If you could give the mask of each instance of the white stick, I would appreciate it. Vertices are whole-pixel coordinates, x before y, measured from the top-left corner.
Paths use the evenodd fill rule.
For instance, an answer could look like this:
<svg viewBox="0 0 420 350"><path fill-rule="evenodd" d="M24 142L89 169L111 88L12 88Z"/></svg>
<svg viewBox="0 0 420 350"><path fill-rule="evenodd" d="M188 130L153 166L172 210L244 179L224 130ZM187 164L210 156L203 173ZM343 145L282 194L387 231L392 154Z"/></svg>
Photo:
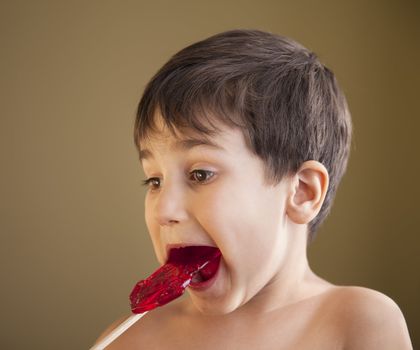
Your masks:
<svg viewBox="0 0 420 350"><path fill-rule="evenodd" d="M104 349L112 342L124 332L131 326L148 312L147 310L146 312L139 314L134 314L132 315L128 318L110 333L101 341L97 344L96 344L88 350L102 350Z"/></svg>

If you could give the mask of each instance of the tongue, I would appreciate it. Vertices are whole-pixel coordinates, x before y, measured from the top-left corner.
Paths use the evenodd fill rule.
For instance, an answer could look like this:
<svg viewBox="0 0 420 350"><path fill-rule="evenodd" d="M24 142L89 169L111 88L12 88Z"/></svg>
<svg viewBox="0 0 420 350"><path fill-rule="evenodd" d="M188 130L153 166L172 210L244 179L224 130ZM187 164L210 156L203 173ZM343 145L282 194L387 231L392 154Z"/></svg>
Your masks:
<svg viewBox="0 0 420 350"><path fill-rule="evenodd" d="M133 289L130 296L131 309L133 313L141 313L152 310L157 307L166 304L182 295L188 285L192 282L197 283L211 278L217 271L221 257L221 253L218 248L207 246L187 246L189 247L175 248L171 249L167 263L162 266L146 279L138 282Z"/></svg>

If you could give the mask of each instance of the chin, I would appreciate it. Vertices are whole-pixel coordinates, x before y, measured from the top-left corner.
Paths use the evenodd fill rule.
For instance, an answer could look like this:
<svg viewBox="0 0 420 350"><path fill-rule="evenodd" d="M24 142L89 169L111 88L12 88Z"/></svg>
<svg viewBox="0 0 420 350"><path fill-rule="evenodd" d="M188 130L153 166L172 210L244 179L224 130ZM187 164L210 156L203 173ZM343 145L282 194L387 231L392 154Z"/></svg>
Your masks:
<svg viewBox="0 0 420 350"><path fill-rule="evenodd" d="M206 308L198 308L197 306L197 309L200 313L201 314L205 316L221 316L226 315L234 311L237 308L228 309L224 309L216 308L213 306Z"/></svg>
<svg viewBox="0 0 420 350"><path fill-rule="evenodd" d="M196 300L192 296L192 302L196 310L201 314L207 316L221 316L226 315L235 311L240 307L240 303L235 303L231 301L229 302L224 301L219 302L212 300L213 301L204 302L201 300Z"/></svg>

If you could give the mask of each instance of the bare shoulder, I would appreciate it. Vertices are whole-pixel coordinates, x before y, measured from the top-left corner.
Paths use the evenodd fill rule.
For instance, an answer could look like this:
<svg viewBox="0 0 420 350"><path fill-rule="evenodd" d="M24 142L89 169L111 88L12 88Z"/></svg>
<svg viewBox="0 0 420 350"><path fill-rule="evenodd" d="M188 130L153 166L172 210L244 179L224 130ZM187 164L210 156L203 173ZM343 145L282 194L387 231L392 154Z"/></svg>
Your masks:
<svg viewBox="0 0 420 350"><path fill-rule="evenodd" d="M116 328L130 316L124 316L119 318L109 325L100 335L95 342L94 346L95 345L97 344L101 341Z"/></svg>
<svg viewBox="0 0 420 350"><path fill-rule="evenodd" d="M396 349L407 350L412 349L412 347L406 322L402 313L399 307L391 298L380 292L364 287L349 286L337 288L332 297L335 301L336 308L337 322L342 329L345 337L346 350L356 349L360 350L367 349Z"/></svg>
<svg viewBox="0 0 420 350"><path fill-rule="evenodd" d="M179 299L168 304L163 307L159 307L143 316L140 321L136 321L129 326L126 330L115 339L112 342L106 349L114 349L141 348L150 349L161 348L157 345L157 342L166 340L164 337L157 337L156 334L162 332L162 320L165 320L165 328L169 328L169 324L175 324L179 323L178 318L181 308L182 297ZM130 314L119 318L108 326L97 339L94 345L98 344L102 341L124 322L134 315Z"/></svg>

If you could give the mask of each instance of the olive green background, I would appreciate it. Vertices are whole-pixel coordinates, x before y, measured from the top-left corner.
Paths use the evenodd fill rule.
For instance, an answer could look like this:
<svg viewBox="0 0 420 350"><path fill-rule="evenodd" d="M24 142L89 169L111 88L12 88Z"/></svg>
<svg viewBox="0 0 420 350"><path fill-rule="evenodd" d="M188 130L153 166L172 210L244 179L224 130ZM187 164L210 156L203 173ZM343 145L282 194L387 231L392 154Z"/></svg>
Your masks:
<svg viewBox="0 0 420 350"><path fill-rule="evenodd" d="M353 146L348 170L339 188L334 207L309 252L311 266L318 274L336 284L365 286L381 291L395 300L405 315L414 345L420 346L419 296L420 292L419 221L419 61L419 3L414 1L179 1L28 1L0 1L0 123L0 260L1 283L0 294L0 349L87 349L102 330L116 318L129 312L128 295L135 282L157 267L144 222L142 176L132 138L132 130L136 106L146 82L169 57L184 46L218 32L236 28L255 28L290 36L316 52L322 61L334 70L348 99L354 122Z"/></svg>

